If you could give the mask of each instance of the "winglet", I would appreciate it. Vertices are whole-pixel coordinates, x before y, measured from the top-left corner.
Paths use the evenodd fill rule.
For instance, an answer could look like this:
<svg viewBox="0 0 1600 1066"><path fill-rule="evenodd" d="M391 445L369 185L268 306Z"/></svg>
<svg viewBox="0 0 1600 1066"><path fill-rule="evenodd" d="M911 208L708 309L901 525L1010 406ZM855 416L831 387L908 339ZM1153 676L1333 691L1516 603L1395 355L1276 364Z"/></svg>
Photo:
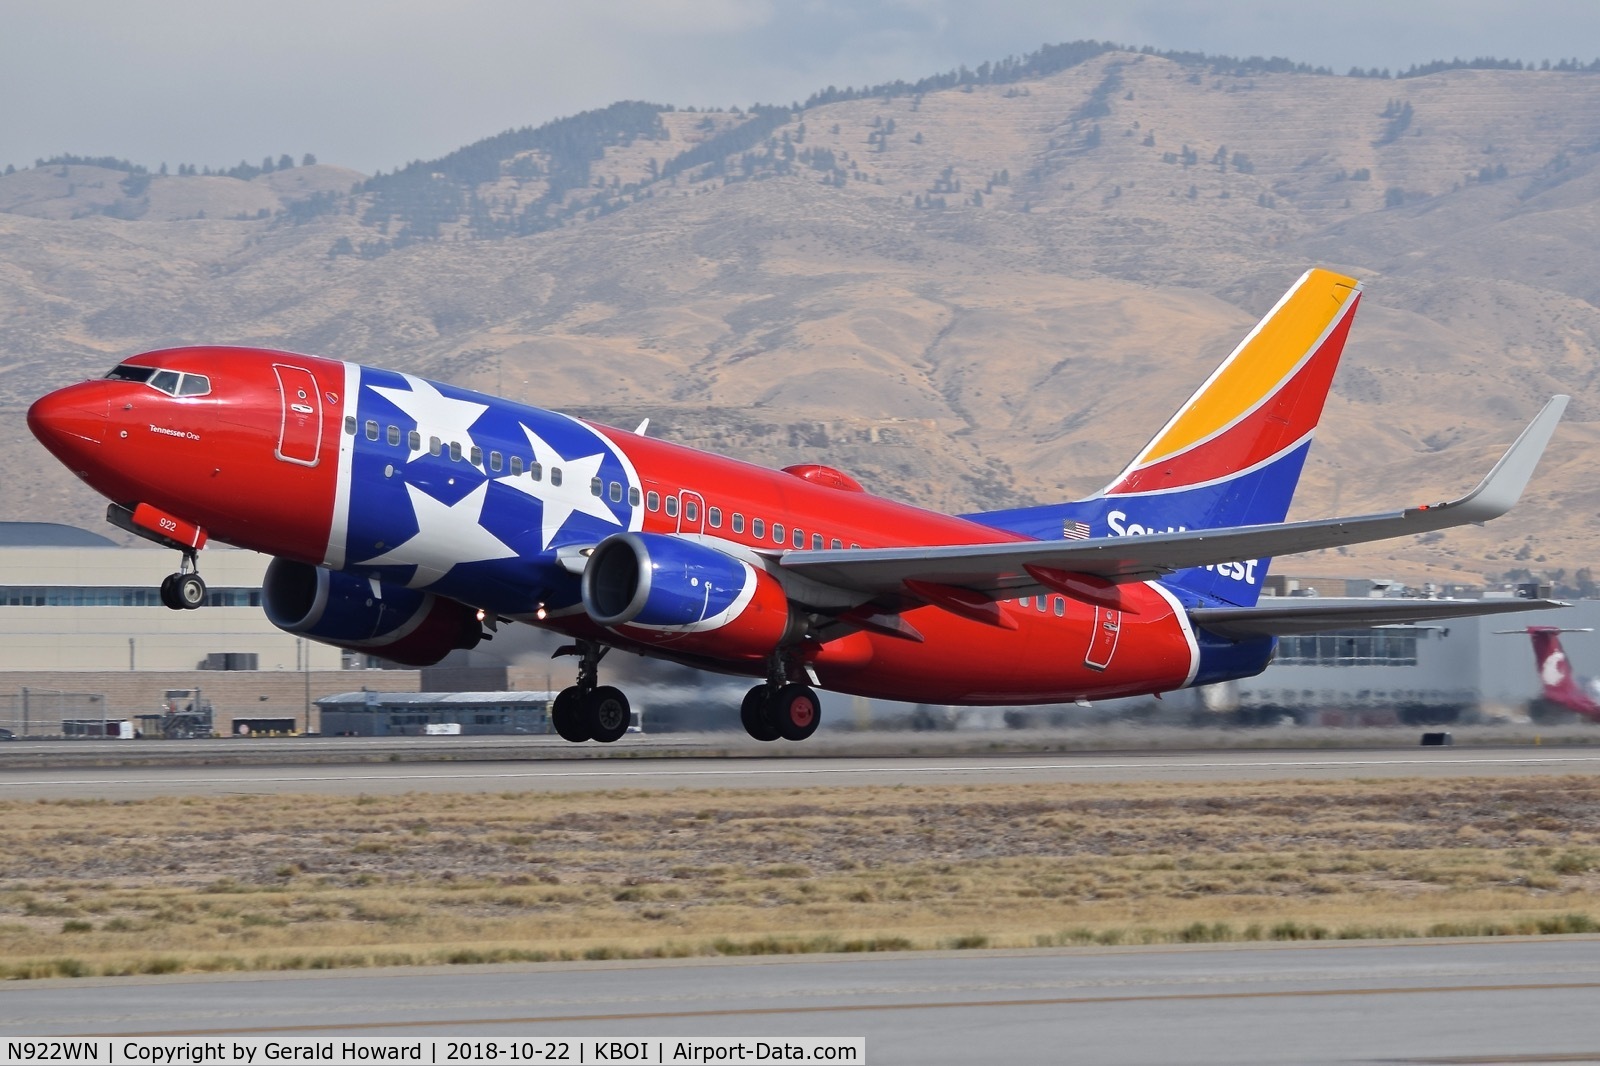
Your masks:
<svg viewBox="0 0 1600 1066"><path fill-rule="evenodd" d="M1482 523L1503 515L1519 500L1548 444L1570 399L1568 395L1556 395L1550 399L1491 470L1471 492L1461 498L1421 509L1427 510L1454 509L1459 523Z"/></svg>

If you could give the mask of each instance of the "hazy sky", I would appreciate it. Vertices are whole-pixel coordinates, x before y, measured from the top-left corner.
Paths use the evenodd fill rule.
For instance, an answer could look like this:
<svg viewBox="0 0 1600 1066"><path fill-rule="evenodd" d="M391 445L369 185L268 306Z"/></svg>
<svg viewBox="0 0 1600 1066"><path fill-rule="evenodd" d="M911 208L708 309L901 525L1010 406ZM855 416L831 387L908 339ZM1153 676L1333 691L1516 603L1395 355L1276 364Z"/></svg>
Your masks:
<svg viewBox="0 0 1600 1066"><path fill-rule="evenodd" d="M1600 56L1600 4L1592 0L1348 0L1333 6L1271 0L660 0L283 0L261 5L197 0L0 0L0 168L62 153L119 156L154 167L163 162L221 166L290 152L369 172L437 156L487 135L627 99L700 107L792 102L826 86L909 79L1084 38L1233 55L1278 55L1344 72L1352 66L1402 68L1432 59L1486 55L1527 60Z"/></svg>

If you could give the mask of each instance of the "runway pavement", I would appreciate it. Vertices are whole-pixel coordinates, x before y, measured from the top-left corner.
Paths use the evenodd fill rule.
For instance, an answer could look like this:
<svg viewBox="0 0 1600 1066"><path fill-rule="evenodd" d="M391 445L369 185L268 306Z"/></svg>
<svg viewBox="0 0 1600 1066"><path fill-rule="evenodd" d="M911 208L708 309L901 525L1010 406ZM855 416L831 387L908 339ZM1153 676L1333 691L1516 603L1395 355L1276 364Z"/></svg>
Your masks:
<svg viewBox="0 0 1600 1066"><path fill-rule="evenodd" d="M931 783L1198 781L1494 776L1600 773L1600 752L1589 748L1450 748L1387 750L1235 751L917 756L664 758L538 759L511 761L222 766L10 768L0 771L0 799L101 798L111 800L146 798L159 795L288 794L300 793L389 795L413 791L577 791L619 789L754 788Z"/></svg>
<svg viewBox="0 0 1600 1066"><path fill-rule="evenodd" d="M1592 1006L1600 992L1600 938L1563 937L1535 939L980 952L386 970L287 975L229 975L11 983L0 987L0 1035L155 1035L268 1037L644 1036L866 1036L869 1063L1278 1064L1600 1062L1600 1030Z"/></svg>

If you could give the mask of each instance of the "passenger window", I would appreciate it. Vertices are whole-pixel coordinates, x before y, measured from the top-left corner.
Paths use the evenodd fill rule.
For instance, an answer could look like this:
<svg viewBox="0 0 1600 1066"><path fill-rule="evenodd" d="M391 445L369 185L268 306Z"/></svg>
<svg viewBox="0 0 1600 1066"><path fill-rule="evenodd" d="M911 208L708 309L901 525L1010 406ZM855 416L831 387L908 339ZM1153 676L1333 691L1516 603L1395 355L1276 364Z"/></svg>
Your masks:
<svg viewBox="0 0 1600 1066"><path fill-rule="evenodd" d="M609 492L609 497L612 503L620 503L622 499L622 484L614 481L610 483Z"/></svg>
<svg viewBox="0 0 1600 1066"><path fill-rule="evenodd" d="M438 437L434 436L429 438L429 451L431 455L438 456L442 454L443 446L441 441Z"/></svg>
<svg viewBox="0 0 1600 1066"><path fill-rule="evenodd" d="M1065 613L1065 601L1063 597L1055 597L1053 601L1053 606L1054 614L1058 617L1063 617Z"/></svg>
<svg viewBox="0 0 1600 1066"><path fill-rule="evenodd" d="M457 462L461 461L463 454L461 445L457 442L451 442L449 448L450 459Z"/></svg>
<svg viewBox="0 0 1600 1066"><path fill-rule="evenodd" d="M686 521L691 522L697 521L699 512L697 503L693 500L687 500L684 504L684 516Z"/></svg>
<svg viewBox="0 0 1600 1066"><path fill-rule="evenodd" d="M760 540L764 538L765 532L765 524L763 519L757 518L753 518L751 522L751 534L755 539Z"/></svg>
<svg viewBox="0 0 1600 1066"><path fill-rule="evenodd" d="M510 476L520 476L523 471L523 459L519 456L514 456L510 458L509 470Z"/></svg>
<svg viewBox="0 0 1600 1066"><path fill-rule="evenodd" d="M185 374L180 382L179 395L190 396L205 395L211 391L209 380L205 375Z"/></svg>
<svg viewBox="0 0 1600 1066"><path fill-rule="evenodd" d="M784 526L780 523L772 523L772 537L773 541L781 545L784 541Z"/></svg>
<svg viewBox="0 0 1600 1066"><path fill-rule="evenodd" d="M843 547L842 543L839 539L835 538L830 540L830 548L834 550L839 550Z"/></svg>
<svg viewBox="0 0 1600 1066"><path fill-rule="evenodd" d="M797 528L792 530L791 535L791 546L797 549L804 547L805 540L804 535L802 530Z"/></svg>
<svg viewBox="0 0 1600 1066"><path fill-rule="evenodd" d="M477 446L473 446L470 453L470 461L472 465L481 468L483 464L483 454L481 448Z"/></svg>
<svg viewBox="0 0 1600 1066"><path fill-rule="evenodd" d="M1047 611L1047 597L1042 595L1036 598L1036 608L1038 612L1043 613Z"/></svg>
<svg viewBox="0 0 1600 1066"><path fill-rule="evenodd" d="M638 488L630 486L629 491L629 502L631 507L638 507L640 503L640 492Z"/></svg>
<svg viewBox="0 0 1600 1066"><path fill-rule="evenodd" d="M550 485L558 487L562 485L562 472L560 467L553 466L550 470ZM539 464L535 464L536 469ZM534 478L537 479L537 473Z"/></svg>
<svg viewBox="0 0 1600 1066"><path fill-rule="evenodd" d="M349 414L344 421L344 430L347 435L355 435L358 427L358 422L355 416Z"/></svg>
<svg viewBox="0 0 1600 1066"><path fill-rule="evenodd" d="M813 534L811 540L811 550L821 550L823 547L824 540L821 534Z"/></svg>
<svg viewBox="0 0 1600 1066"><path fill-rule="evenodd" d="M598 497L602 497L604 490L604 484L601 478L593 477L590 483L590 491L593 496Z"/></svg>
<svg viewBox="0 0 1600 1066"><path fill-rule="evenodd" d="M367 439L375 441L379 439L379 424L374 420L368 420L365 425L365 434Z"/></svg>
<svg viewBox="0 0 1600 1066"><path fill-rule="evenodd" d="M651 490L646 494L646 505L648 510L653 512L659 509L660 503L660 497L658 492Z"/></svg>
<svg viewBox="0 0 1600 1066"><path fill-rule="evenodd" d="M390 425L387 429L387 441L390 446L398 446L401 439L401 432L398 426Z"/></svg>
<svg viewBox="0 0 1600 1066"><path fill-rule="evenodd" d="M495 472L499 472L502 468L503 464L503 458L501 453L496 450L491 450L490 455L490 469Z"/></svg>
<svg viewBox="0 0 1600 1066"><path fill-rule="evenodd" d="M708 508L707 515L709 525L713 528L720 528L722 524L722 513L718 507L713 506Z"/></svg>
<svg viewBox="0 0 1600 1066"><path fill-rule="evenodd" d="M421 440L421 434L414 430L409 432L407 439L409 449L414 452L420 451L422 447Z"/></svg>
<svg viewBox="0 0 1600 1066"><path fill-rule="evenodd" d="M1026 608L1031 606L1031 597L1021 597L1018 602L1021 607Z"/></svg>
<svg viewBox="0 0 1600 1066"><path fill-rule="evenodd" d="M162 370L156 372L150 379L151 386L169 395L176 395L179 381L179 373L172 371Z"/></svg>
<svg viewBox="0 0 1600 1066"><path fill-rule="evenodd" d="M668 517L676 517L678 514L678 497L669 495L665 500L665 512Z"/></svg>
<svg viewBox="0 0 1600 1066"><path fill-rule="evenodd" d="M532 480L537 481L542 480L543 474L542 464L535 462L530 462L529 467L529 473ZM553 483L559 484L559 477L553 477Z"/></svg>
<svg viewBox="0 0 1600 1066"><path fill-rule="evenodd" d="M744 516L739 513L733 513L731 517L731 528L734 533L741 534L744 532L745 524Z"/></svg>

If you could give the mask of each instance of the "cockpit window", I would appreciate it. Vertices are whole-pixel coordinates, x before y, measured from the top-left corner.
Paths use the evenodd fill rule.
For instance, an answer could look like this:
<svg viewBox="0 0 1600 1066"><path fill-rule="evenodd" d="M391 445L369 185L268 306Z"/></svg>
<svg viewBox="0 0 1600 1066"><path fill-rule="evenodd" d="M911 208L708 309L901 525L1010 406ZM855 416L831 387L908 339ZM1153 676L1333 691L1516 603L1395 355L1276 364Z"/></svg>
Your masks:
<svg viewBox="0 0 1600 1066"><path fill-rule="evenodd" d="M106 379L118 379L139 382L148 382L156 370L151 367L122 364L115 367L106 375Z"/></svg>
<svg viewBox="0 0 1600 1066"><path fill-rule="evenodd" d="M107 379L125 380L144 383L170 396L197 396L209 394L211 388L208 376L196 374L187 374L145 366L122 364L115 367L106 375Z"/></svg>

